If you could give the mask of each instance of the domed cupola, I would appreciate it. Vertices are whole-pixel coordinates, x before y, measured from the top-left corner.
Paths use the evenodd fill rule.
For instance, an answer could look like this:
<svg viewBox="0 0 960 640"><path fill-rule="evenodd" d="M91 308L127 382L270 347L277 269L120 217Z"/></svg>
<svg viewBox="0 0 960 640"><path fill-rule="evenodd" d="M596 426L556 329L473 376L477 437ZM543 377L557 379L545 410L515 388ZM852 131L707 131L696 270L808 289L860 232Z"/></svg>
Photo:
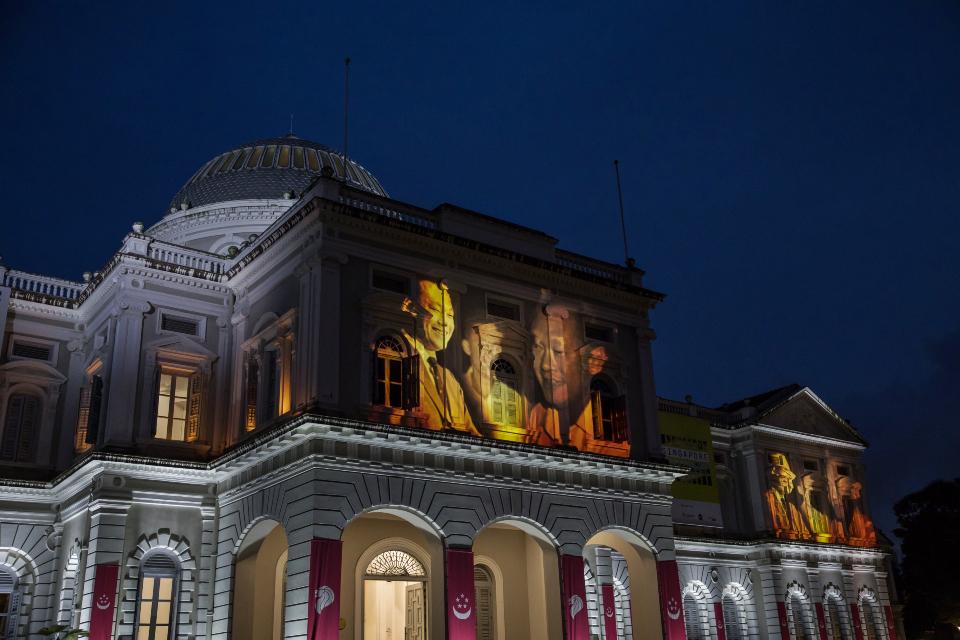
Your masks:
<svg viewBox="0 0 960 640"><path fill-rule="evenodd" d="M318 176L324 175L344 180L349 185L384 197L388 195L374 175L350 158L345 169L342 155L326 146L290 135L265 139L246 144L216 156L201 167L184 185L171 200L168 213L146 233L158 238L215 253L225 253L228 248L261 232L294 203Z"/></svg>

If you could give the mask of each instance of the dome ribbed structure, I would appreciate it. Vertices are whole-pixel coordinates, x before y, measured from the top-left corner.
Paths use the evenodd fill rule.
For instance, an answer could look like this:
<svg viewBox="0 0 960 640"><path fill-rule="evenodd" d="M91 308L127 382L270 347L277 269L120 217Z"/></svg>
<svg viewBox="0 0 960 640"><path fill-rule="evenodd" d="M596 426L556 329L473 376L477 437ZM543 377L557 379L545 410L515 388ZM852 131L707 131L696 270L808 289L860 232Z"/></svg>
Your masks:
<svg viewBox="0 0 960 640"><path fill-rule="evenodd" d="M298 138L291 134L283 137L259 140L233 149L217 156L200 168L175 195L170 204L171 209L179 209L185 204L190 208L227 201L255 199L280 199L289 194L294 197L301 195L314 179L326 171L333 177L344 179L352 186L383 196L388 196L377 179L368 171L351 159L347 162L347 171L345 175L342 155L326 146Z"/></svg>

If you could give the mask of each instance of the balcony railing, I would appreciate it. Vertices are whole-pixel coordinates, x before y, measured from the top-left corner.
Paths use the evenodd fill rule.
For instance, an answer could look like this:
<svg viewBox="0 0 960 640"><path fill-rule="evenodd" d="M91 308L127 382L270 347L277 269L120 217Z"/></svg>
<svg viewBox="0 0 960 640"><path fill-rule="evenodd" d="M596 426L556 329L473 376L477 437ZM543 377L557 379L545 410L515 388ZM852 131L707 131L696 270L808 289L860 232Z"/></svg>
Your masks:
<svg viewBox="0 0 960 640"><path fill-rule="evenodd" d="M197 250L191 250L180 246L152 240L148 250L148 257L152 260L203 271L214 274L224 273L226 260L213 254Z"/></svg>
<svg viewBox="0 0 960 640"><path fill-rule="evenodd" d="M1 284L18 291L68 300L77 300L85 287L85 284L14 270L3 272Z"/></svg>

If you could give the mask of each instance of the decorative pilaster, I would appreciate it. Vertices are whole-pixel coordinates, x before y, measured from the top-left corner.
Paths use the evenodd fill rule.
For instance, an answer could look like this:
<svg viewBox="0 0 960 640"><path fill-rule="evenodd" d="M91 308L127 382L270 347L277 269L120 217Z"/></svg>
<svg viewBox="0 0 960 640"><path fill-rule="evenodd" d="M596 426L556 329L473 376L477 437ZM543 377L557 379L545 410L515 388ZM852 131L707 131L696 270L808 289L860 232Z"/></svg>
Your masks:
<svg viewBox="0 0 960 640"><path fill-rule="evenodd" d="M323 268L321 259L313 258L302 263L297 272L300 282L300 302L298 312L296 351L297 362L295 379L294 402L295 407L305 406L317 400L319 393L320 329L323 312L322 301Z"/></svg>
<svg viewBox="0 0 960 640"><path fill-rule="evenodd" d="M231 395L228 388L228 383L233 362L233 352L231 348L231 323L228 317L218 317L216 323L218 333L217 360L212 388L215 392L210 396L214 406L214 418L210 427L210 441L213 453L218 453L225 448L227 440L227 428L231 411Z"/></svg>
<svg viewBox="0 0 960 640"><path fill-rule="evenodd" d="M134 426L132 420L136 413L138 371L141 355L143 316L151 311L150 303L122 298L113 310L116 325L108 392L106 417L103 438L99 440L100 445L129 446L133 443Z"/></svg>
<svg viewBox="0 0 960 640"><path fill-rule="evenodd" d="M318 292L322 311L316 319L319 348L315 350L315 359L305 360L306 368L317 371L317 401L324 404L337 404L339 397L339 381L340 363L339 358L340 330L340 301L341 265L346 262L346 256L325 256L322 262L322 289Z"/></svg>
<svg viewBox="0 0 960 640"><path fill-rule="evenodd" d="M102 476L95 481L94 492L89 508L90 527L84 579L80 628L89 631L94 630L91 624L95 610L101 611L104 582L112 571L115 571L113 581L113 599L110 605L115 606L117 590L117 574L122 563L125 537L125 523L131 502L127 499L121 499L109 495L103 484L121 480L108 476ZM116 567L116 570L103 567Z"/></svg>
<svg viewBox="0 0 960 640"><path fill-rule="evenodd" d="M637 328L638 381L632 388L639 389L643 423L641 429L631 429L631 451L636 452L645 450L648 456L662 456L658 420L658 401L655 386L651 341L655 339L656 333L646 325ZM634 440L644 440L639 442Z"/></svg>
<svg viewBox="0 0 960 640"><path fill-rule="evenodd" d="M79 415L80 392L86 381L84 369L84 342L80 340L72 340L67 345L70 355L68 379L66 384L62 427L60 431L60 438L55 449L50 452L52 464L56 464L60 468L67 468L74 457L76 428Z"/></svg>

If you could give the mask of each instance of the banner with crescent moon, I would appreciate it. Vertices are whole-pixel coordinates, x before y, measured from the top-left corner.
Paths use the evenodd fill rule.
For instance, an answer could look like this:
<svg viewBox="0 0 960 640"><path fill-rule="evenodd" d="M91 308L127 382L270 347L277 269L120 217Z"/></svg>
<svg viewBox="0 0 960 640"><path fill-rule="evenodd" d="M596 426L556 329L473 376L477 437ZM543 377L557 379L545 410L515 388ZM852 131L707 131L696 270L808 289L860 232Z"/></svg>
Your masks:
<svg viewBox="0 0 960 640"><path fill-rule="evenodd" d="M582 555L575 555L561 554L562 592L564 615L565 640L589 640L588 612L586 606L586 593L584 575L584 563Z"/></svg>
<svg viewBox="0 0 960 640"><path fill-rule="evenodd" d="M852 626L854 627L855 640L864 640L863 631L861 624L860 607L856 604L850 604Z"/></svg>
<svg viewBox="0 0 960 640"><path fill-rule="evenodd" d="M606 640L616 640L618 637L616 619L616 611L614 589L612 584L601 584L601 591L602 607L601 616L603 620L604 633Z"/></svg>
<svg viewBox="0 0 960 640"><path fill-rule="evenodd" d="M473 554L471 550L447 548L445 556L447 621L447 640L476 640L476 625L474 571Z"/></svg>
<svg viewBox="0 0 960 640"><path fill-rule="evenodd" d="M726 640L726 623L723 615L722 602L713 602L714 611L714 615L716 623L717 635L717 640Z"/></svg>
<svg viewBox="0 0 960 640"><path fill-rule="evenodd" d="M897 630L893 611L891 605L886 605L884 608L889 640L897 640Z"/></svg>
<svg viewBox="0 0 960 640"><path fill-rule="evenodd" d="M113 636L113 625L119 573L119 564L99 564L95 566L93 599L89 631L91 640L110 640Z"/></svg>
<svg viewBox="0 0 960 640"><path fill-rule="evenodd" d="M664 640L686 640L686 635L682 613L682 596L680 586L678 566L675 560L657 561L658 588L660 598L662 622L664 633Z"/></svg>
<svg viewBox="0 0 960 640"><path fill-rule="evenodd" d="M309 640L337 640L339 636L339 621L342 544L341 540L314 538L311 543L308 612L308 632L307 636Z"/></svg>

